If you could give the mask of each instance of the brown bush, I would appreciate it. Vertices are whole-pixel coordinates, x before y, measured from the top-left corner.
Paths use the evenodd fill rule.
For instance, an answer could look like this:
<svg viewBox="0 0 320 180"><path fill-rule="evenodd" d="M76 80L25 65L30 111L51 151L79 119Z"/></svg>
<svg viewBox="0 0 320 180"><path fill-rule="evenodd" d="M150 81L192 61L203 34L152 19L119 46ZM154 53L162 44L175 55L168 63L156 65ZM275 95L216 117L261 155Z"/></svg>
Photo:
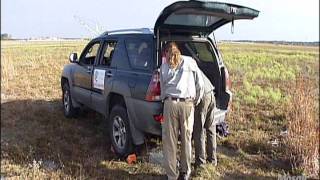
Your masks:
<svg viewBox="0 0 320 180"><path fill-rule="evenodd" d="M295 86L290 91L290 99L289 103L287 107L286 116L288 123L288 133L285 139L287 157L289 158L292 168L293 172L299 173L303 173L309 176L319 176L319 120L318 116L319 108L318 104L319 100L319 97L317 84L313 81L309 79L302 76L299 76L296 81Z"/></svg>

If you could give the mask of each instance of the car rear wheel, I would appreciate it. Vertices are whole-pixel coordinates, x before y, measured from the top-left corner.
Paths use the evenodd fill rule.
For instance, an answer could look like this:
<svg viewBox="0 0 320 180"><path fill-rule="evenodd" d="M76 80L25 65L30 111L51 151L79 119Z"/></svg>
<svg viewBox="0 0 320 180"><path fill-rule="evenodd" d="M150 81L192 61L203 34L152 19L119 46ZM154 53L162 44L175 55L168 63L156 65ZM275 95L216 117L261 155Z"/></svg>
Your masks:
<svg viewBox="0 0 320 180"><path fill-rule="evenodd" d="M132 138L130 130L129 121L126 109L123 106L117 105L112 108L112 110L110 114L110 131L109 129L112 146L116 154L121 158L125 157L126 156L131 153L133 149Z"/></svg>
<svg viewBox="0 0 320 180"><path fill-rule="evenodd" d="M72 103L70 89L68 83L65 83L63 86L63 92L62 99L64 111L64 115L68 118L75 117L77 115L78 109L74 107Z"/></svg>

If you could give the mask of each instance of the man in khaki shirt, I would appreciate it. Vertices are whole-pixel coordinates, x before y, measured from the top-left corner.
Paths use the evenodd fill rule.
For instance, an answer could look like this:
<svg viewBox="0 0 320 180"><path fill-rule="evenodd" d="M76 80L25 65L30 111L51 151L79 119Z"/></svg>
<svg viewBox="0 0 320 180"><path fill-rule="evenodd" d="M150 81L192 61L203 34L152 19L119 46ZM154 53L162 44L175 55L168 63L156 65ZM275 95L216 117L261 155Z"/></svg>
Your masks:
<svg viewBox="0 0 320 180"><path fill-rule="evenodd" d="M173 42L166 47L166 62L163 63L160 70L161 97L164 102L164 122L162 125L162 138L164 157L164 168L169 180L176 180L179 176L179 179L188 179L191 173L191 138L193 129L194 117L194 105L199 103L204 91L203 86L203 81L200 69L198 67L194 59L186 56L182 56L177 44ZM180 176L177 170L177 144L179 131L180 131L181 141L181 148L180 161L181 163Z"/></svg>

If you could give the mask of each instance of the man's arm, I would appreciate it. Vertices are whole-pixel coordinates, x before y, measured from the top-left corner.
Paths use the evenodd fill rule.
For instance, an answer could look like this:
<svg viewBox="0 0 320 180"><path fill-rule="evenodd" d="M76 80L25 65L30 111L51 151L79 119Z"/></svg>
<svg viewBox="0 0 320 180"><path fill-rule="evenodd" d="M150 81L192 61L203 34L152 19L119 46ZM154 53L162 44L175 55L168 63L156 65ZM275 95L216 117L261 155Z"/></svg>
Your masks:
<svg viewBox="0 0 320 180"><path fill-rule="evenodd" d="M163 85L164 84L163 81L163 72L162 67L163 69L163 63L160 68L160 91L161 89L160 94L160 99L163 100L164 98L163 99L164 94L164 90Z"/></svg>
<svg viewBox="0 0 320 180"><path fill-rule="evenodd" d="M165 97L165 88L164 88L166 81L167 76L166 72L167 74L166 65L167 67L166 63L163 63L160 68L160 87L161 93L160 97L162 101Z"/></svg>
<svg viewBox="0 0 320 180"><path fill-rule="evenodd" d="M200 102L204 94L204 82L201 71L197 65L196 71L194 73L195 79L196 95L195 102L197 106Z"/></svg>

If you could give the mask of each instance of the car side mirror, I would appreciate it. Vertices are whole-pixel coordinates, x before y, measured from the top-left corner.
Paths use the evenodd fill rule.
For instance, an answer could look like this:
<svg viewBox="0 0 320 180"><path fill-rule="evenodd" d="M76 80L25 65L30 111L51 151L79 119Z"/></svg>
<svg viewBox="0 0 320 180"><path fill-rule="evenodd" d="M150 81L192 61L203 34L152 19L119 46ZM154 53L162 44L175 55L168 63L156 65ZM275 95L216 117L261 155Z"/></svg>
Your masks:
<svg viewBox="0 0 320 180"><path fill-rule="evenodd" d="M71 53L69 57L70 62L73 63L77 63L78 61L77 53Z"/></svg>

